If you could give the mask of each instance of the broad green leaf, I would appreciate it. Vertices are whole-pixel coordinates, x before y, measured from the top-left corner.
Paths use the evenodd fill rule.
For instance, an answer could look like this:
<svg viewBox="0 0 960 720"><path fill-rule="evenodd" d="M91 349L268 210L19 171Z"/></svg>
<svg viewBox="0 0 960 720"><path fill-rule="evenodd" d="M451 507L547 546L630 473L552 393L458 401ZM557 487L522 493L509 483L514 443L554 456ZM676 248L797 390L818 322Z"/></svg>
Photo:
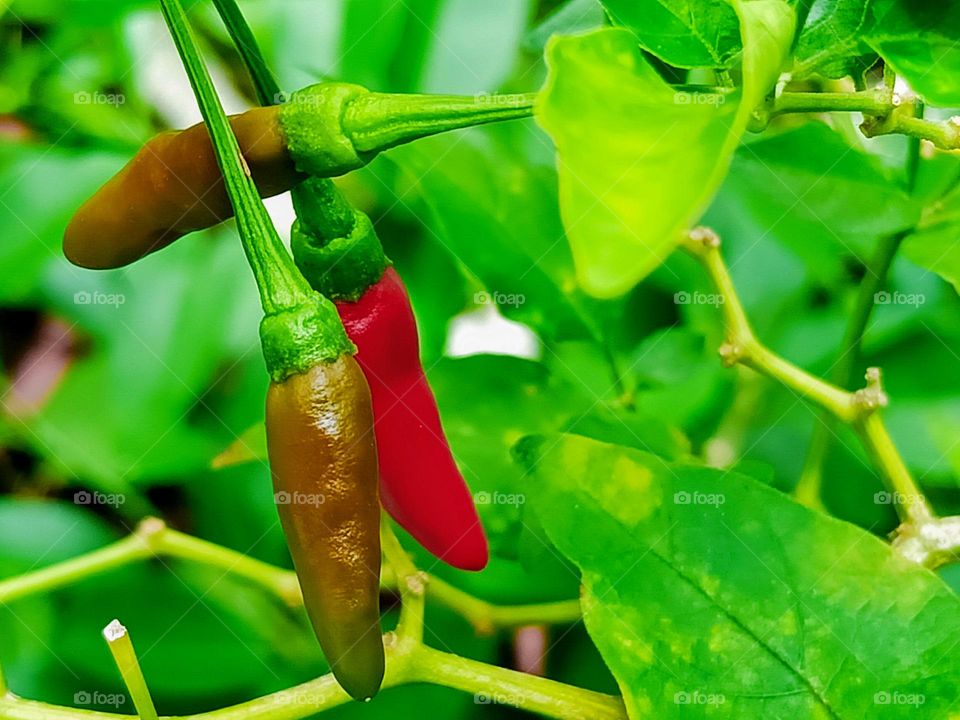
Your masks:
<svg viewBox="0 0 960 720"><path fill-rule="evenodd" d="M813 6L796 48L794 75L800 78L815 73L833 77L858 74L871 65L878 54L920 94L931 104L954 106L960 104L960 87L955 80L960 70L960 8L954 3L912 2L908 0L818 0Z"/></svg>
<svg viewBox="0 0 960 720"><path fill-rule="evenodd" d="M960 232L960 225L952 224L923 230L910 236L905 240L902 248L905 255L915 263L936 273L952 285L960 294Z"/></svg>
<svg viewBox="0 0 960 720"><path fill-rule="evenodd" d="M802 507L778 492L737 473L668 463L643 453L582 438L567 436L529 439L522 444L519 456L537 471L531 488L537 513L554 545L582 569L585 624L618 682L631 718L687 718L692 706L706 717L766 720L771 717L900 719L921 711L924 717L947 718L957 701L960 666L953 650L960 639L960 599L934 574L895 555L886 543L852 526Z"/></svg>
<svg viewBox="0 0 960 720"><path fill-rule="evenodd" d="M909 0L874 0L871 10L875 18L874 25L866 32L864 40L870 46L929 103L946 106L960 106L960 84L956 81L960 71L960 6L956 3L917 2Z"/></svg>
<svg viewBox="0 0 960 720"><path fill-rule="evenodd" d="M555 38L546 51L550 73L536 112L539 120L557 146L562 216L575 261L579 282L588 293L602 298L623 294L662 262L688 228L697 221L720 184L752 110L774 82L792 39L794 12L783 0L748 0L737 4L744 40L742 92L727 95L678 92L665 83L640 53L632 34L622 29L605 29L578 36Z"/></svg>
<svg viewBox="0 0 960 720"><path fill-rule="evenodd" d="M624 26L631 30L645 49L673 66L682 68L705 67L721 68L729 66L742 47L737 16L731 3L708 0L604 0L604 4L615 24Z"/></svg>
<svg viewBox="0 0 960 720"><path fill-rule="evenodd" d="M812 5L794 51L794 63L792 74L798 78L818 74L833 78L860 74L876 61L876 55L862 41L864 31L873 22L870 8L871 0L816 0Z"/></svg>
<svg viewBox="0 0 960 720"><path fill-rule="evenodd" d="M719 196L721 202L739 204L768 234L808 261L808 265L824 273L836 270L837 255L848 255L867 260L877 238L911 228L919 218L920 207L902 192L874 158L846 143L841 136L822 123L812 122L741 146Z"/></svg>

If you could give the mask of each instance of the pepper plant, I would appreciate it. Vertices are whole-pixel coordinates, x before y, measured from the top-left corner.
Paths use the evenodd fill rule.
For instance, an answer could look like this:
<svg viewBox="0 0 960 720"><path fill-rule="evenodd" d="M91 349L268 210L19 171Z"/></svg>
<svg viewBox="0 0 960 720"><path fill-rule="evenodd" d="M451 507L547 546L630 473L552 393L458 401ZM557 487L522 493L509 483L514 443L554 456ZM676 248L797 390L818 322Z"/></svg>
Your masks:
<svg viewBox="0 0 960 720"><path fill-rule="evenodd" d="M98 4L14 1L1 18L9 64L0 73L0 208L11 236L0 260L11 279L0 292L5 309L0 534L0 719L407 717L685 718L950 718L958 715L960 477L960 246L958 239L960 9L895 0L674 2L586 0L475 4L439 0L243 4L230 0ZM189 106L204 122L163 134L141 61L169 31ZM252 109L226 116L207 63L249 95ZM480 322L494 325L479 352L463 339ZM290 203L278 210L260 200L290 191Z"/></svg>

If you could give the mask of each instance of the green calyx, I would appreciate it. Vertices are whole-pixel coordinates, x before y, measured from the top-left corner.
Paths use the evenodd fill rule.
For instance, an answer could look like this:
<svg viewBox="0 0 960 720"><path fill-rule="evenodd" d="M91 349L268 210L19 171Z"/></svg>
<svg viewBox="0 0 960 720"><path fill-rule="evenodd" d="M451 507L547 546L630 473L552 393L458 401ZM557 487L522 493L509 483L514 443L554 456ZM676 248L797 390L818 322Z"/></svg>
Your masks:
<svg viewBox="0 0 960 720"><path fill-rule="evenodd" d="M271 381L278 383L293 375L302 373L319 364L332 362L345 354L353 354L357 350L347 336L336 309L332 302L318 293L312 293L306 301L296 306L265 315L260 324L260 336L262 349Z"/></svg>
<svg viewBox="0 0 960 720"><path fill-rule="evenodd" d="M342 83L323 83L310 86L297 91L280 107L280 123L287 142L287 149L298 170L311 175L328 177L340 175L363 166L374 156L358 152L351 140L343 131L342 120L349 103L356 98L369 93L367 89L357 85Z"/></svg>
<svg viewBox="0 0 960 720"><path fill-rule="evenodd" d="M291 247L296 265L313 289L334 300L357 301L368 288L379 280L390 263L369 217L351 206L331 181L319 178L310 178L292 191L294 204L298 217L291 230Z"/></svg>
<svg viewBox="0 0 960 720"><path fill-rule="evenodd" d="M424 137L459 128L531 116L535 94L461 96L375 93L358 85L343 83L322 83L298 90L281 106L279 118L290 156L298 170L319 177L338 176L367 164L381 151Z"/></svg>

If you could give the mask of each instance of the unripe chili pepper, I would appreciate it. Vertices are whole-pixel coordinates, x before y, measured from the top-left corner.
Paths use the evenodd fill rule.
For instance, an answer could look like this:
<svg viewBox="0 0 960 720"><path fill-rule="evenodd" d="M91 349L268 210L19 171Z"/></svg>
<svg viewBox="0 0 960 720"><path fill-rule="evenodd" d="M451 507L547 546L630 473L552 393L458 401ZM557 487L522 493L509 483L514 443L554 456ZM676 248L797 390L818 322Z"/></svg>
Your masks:
<svg viewBox="0 0 960 720"><path fill-rule="evenodd" d="M270 384L267 397L266 424L269 455L281 522L296 569L309 618L330 665L341 686L355 699L371 698L379 688L385 670L379 611L380 546L377 483L377 460L370 395L365 378L353 357L343 354L334 361L317 364L307 371Z"/></svg>
<svg viewBox="0 0 960 720"><path fill-rule="evenodd" d="M481 570L488 561L488 546L472 497L447 443L436 401L421 366L416 322L405 286L385 256L369 217L349 207L329 180L311 179L294 189L294 201L299 217L292 230L291 243L297 265L313 287L334 300L347 333L358 349L356 357L370 385L380 466L380 498L391 516L428 550L452 566L468 570Z"/></svg>
<svg viewBox="0 0 960 720"><path fill-rule="evenodd" d="M372 430L372 408L366 380L351 354L355 349L345 333L332 303L311 289L296 268L277 235L249 175L244 173L240 149L197 50L178 0L161 0L161 7L176 42L213 140L211 148L223 173L227 194L236 211L241 240L257 281L265 316L260 325L261 344L271 380L266 403L267 440L274 486L280 499L278 510L303 593L305 608L336 679L353 698L366 699L374 695L383 681L384 657L379 614L380 545L376 447Z"/></svg>
<svg viewBox="0 0 960 720"><path fill-rule="evenodd" d="M361 86L344 83L322 83L296 91L284 105L256 109L231 117L231 125L258 190L263 198L286 191L310 174L330 178L364 166L381 151L422 137L463 127L530 115L532 97L510 95L504 103L488 97L388 94L371 92ZM133 159L81 206L68 225L64 237L64 254L77 266L102 269L120 267L164 247L185 234L214 225L234 214L205 128L201 123L183 131L162 133L147 143Z"/></svg>

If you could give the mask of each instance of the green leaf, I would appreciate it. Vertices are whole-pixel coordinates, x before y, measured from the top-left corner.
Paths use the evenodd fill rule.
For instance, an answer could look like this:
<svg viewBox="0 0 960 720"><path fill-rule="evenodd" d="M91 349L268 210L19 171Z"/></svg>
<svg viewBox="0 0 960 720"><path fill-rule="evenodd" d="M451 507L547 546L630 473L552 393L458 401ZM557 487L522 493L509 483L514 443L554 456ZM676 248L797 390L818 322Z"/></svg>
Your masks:
<svg viewBox="0 0 960 720"><path fill-rule="evenodd" d="M947 717L956 700L960 666L952 650L960 640L960 601L935 574L893 554L888 545L868 533L800 506L774 490L738 473L668 463L647 454L572 436L531 438L522 444L519 455L535 470L534 505L549 537L582 571L585 624L620 686L630 717L686 718L695 704L705 716L743 720L774 717L833 718L904 718L922 708L924 717Z"/></svg>
<svg viewBox="0 0 960 720"><path fill-rule="evenodd" d="M812 122L744 145L739 149L720 195L721 202L739 204L750 218L766 231L765 237L775 237L808 262L808 266L822 272L836 271L836 256L849 255L863 259L869 257L876 239L912 227L919 218L920 207L896 186L876 159L851 146L838 134L822 123Z"/></svg>
<svg viewBox="0 0 960 720"><path fill-rule="evenodd" d="M697 221L720 184L752 110L775 81L793 33L794 12L783 0L749 0L736 4L742 18L744 87L739 94L721 95L678 92L665 83L642 56L631 33L621 29L605 29L579 36L554 38L547 49L549 76L538 105L537 117L557 145L562 216L575 261L579 282L588 293L600 297L620 296L655 268L675 247L684 232Z"/></svg>
<svg viewBox="0 0 960 720"><path fill-rule="evenodd" d="M960 189L955 189L934 205L934 209L924 219L917 231L906 238L903 243L902 250L905 256L918 265L936 273L952 285L960 294L960 243L957 238L960 234Z"/></svg>
<svg viewBox="0 0 960 720"><path fill-rule="evenodd" d="M863 39L870 46L929 103L944 106L960 106L960 86L956 79L960 73L960 4L950 3L915 2L910 0L875 0L872 6L875 22Z"/></svg>
<svg viewBox="0 0 960 720"><path fill-rule="evenodd" d="M708 0L603 0L614 23L630 28L644 48L671 65L682 68L705 67L721 68L729 66L742 47L737 16L731 3Z"/></svg>
<svg viewBox="0 0 960 720"><path fill-rule="evenodd" d="M625 416L602 403L583 386L551 375L541 363L506 356L478 355L460 359L444 359L429 371L430 382L436 394L445 429L455 457L476 498L483 523L495 546L506 556L512 556L521 529L519 522L526 502L520 469L511 461L511 447L525 435L563 430L583 434L617 439L673 458L685 450L683 439L659 420L639 413Z"/></svg>
<svg viewBox="0 0 960 720"><path fill-rule="evenodd" d="M873 63L877 53L929 103L944 106L960 106L960 88L956 81L960 66L960 9L955 3L912 2L908 0L820 0L814 4L797 44L793 74L800 78L816 73L831 77L859 74Z"/></svg>
<svg viewBox="0 0 960 720"><path fill-rule="evenodd" d="M872 15L869 10L870 0L816 0L813 4L794 51L794 65L791 73L796 77L800 78L816 74L834 78L860 74L876 61L876 56L862 41L863 31L872 23Z"/></svg>

